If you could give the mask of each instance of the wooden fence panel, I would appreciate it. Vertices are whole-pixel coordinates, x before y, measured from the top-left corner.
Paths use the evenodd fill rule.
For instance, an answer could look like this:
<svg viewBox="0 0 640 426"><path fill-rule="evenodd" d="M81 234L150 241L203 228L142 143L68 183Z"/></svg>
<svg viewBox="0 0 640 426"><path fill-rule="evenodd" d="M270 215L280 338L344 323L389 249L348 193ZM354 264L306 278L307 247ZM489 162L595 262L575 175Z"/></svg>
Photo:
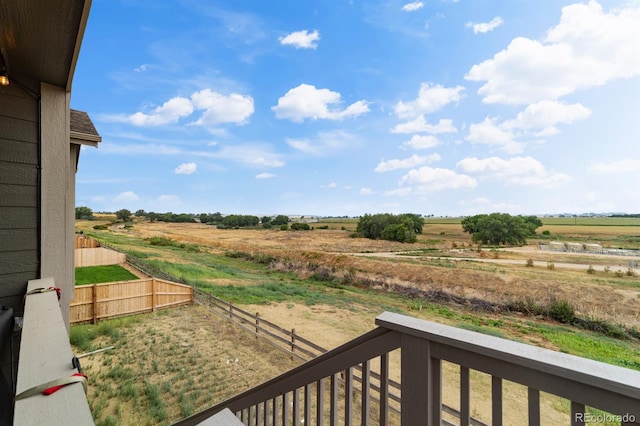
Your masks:
<svg viewBox="0 0 640 426"><path fill-rule="evenodd" d="M154 311L158 309L193 303L193 289L186 285L151 278L146 279L79 286L75 288L75 298L70 304L70 322L73 323L99 320L113 317Z"/></svg>
<svg viewBox="0 0 640 426"><path fill-rule="evenodd" d="M126 263L126 254L118 252L101 247L96 248L76 248L74 254L75 267L95 266L102 265L113 265Z"/></svg>

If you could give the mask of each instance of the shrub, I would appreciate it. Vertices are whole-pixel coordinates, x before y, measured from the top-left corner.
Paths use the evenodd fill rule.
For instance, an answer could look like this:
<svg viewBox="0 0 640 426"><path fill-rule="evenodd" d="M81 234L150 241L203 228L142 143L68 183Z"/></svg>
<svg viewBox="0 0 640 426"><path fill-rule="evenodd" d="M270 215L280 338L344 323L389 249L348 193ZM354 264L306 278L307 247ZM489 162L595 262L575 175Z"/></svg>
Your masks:
<svg viewBox="0 0 640 426"><path fill-rule="evenodd" d="M624 277L624 274L622 270L616 270L614 273L617 278L621 278Z"/></svg>
<svg viewBox="0 0 640 426"><path fill-rule="evenodd" d="M636 276L635 272L632 268L628 268L625 273L626 275L627 276L632 277Z"/></svg>
<svg viewBox="0 0 640 426"><path fill-rule="evenodd" d="M592 275L596 272L592 265L589 265L588 270L587 268L587 273Z"/></svg>
<svg viewBox="0 0 640 426"><path fill-rule="evenodd" d="M177 245L175 241L169 238L163 237L151 237L150 239L149 237L149 242L151 245L164 246L172 246Z"/></svg>
<svg viewBox="0 0 640 426"><path fill-rule="evenodd" d="M547 269L552 270L556 269L555 268L555 266L553 262L547 262Z"/></svg>
<svg viewBox="0 0 640 426"><path fill-rule="evenodd" d="M551 234L550 230L544 230L543 232L542 230L542 235L548 236L552 235Z"/></svg>
<svg viewBox="0 0 640 426"><path fill-rule="evenodd" d="M563 300L551 300L549 307L549 316L553 319L562 323L572 323L575 319L575 310L573 306L568 302Z"/></svg>
<svg viewBox="0 0 640 426"><path fill-rule="evenodd" d="M295 231L302 230L310 230L310 226L306 223L292 223L291 225L291 229Z"/></svg>
<svg viewBox="0 0 640 426"><path fill-rule="evenodd" d="M287 224L283 224L280 226L280 230L281 230L285 231L289 229L288 225Z"/></svg>
<svg viewBox="0 0 640 426"><path fill-rule="evenodd" d="M534 262L532 258L528 258L525 265L527 267L532 267L534 266Z"/></svg>
<svg viewBox="0 0 640 426"><path fill-rule="evenodd" d="M94 228L92 229L97 230L108 230L108 226L106 225L96 225L92 227Z"/></svg>

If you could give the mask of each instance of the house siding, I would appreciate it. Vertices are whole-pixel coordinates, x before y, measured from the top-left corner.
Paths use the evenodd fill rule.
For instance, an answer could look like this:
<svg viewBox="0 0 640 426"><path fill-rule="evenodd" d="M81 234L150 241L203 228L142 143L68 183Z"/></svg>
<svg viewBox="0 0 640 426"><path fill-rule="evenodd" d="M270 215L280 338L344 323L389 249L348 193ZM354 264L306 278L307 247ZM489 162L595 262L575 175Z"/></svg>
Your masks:
<svg viewBox="0 0 640 426"><path fill-rule="evenodd" d="M28 280L38 278L38 160L39 108L38 101L14 85L0 88L0 176L0 304L13 308L16 315L22 315L23 297Z"/></svg>

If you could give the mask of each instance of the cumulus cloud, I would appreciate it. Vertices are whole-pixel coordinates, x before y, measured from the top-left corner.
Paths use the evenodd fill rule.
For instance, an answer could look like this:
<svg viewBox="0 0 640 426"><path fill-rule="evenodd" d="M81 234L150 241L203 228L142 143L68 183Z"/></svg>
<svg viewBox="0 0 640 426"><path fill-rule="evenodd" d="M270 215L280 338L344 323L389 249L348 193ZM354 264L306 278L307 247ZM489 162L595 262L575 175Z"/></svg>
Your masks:
<svg viewBox="0 0 640 426"><path fill-rule="evenodd" d="M422 150L436 147L441 145L441 141L433 135L413 135L410 140L403 142L401 146L402 148L409 149Z"/></svg>
<svg viewBox="0 0 640 426"><path fill-rule="evenodd" d="M155 126L173 123L177 122L180 118L188 116L193 112L194 108L190 100L182 97L175 97L166 102L161 106L156 108L149 113L138 112L133 114L128 117L131 124L138 126Z"/></svg>
<svg viewBox="0 0 640 426"><path fill-rule="evenodd" d="M225 123L233 123L240 124L245 122L254 112L254 101L251 96L234 93L227 95L220 94L209 89L205 89L194 93L191 96L192 103L197 110L205 110L200 117L192 124L197 125L215 125Z"/></svg>
<svg viewBox="0 0 640 426"><path fill-rule="evenodd" d="M301 122L308 118L314 120L320 119L341 120L345 118L358 116L370 112L366 101L360 100L350 105L344 109L330 109L329 106L335 106L339 105L341 101L341 94L327 89L317 89L314 85L302 84L289 90L286 94L278 99L278 105L271 107L278 119L288 119L295 122Z"/></svg>
<svg viewBox="0 0 640 426"><path fill-rule="evenodd" d="M462 86L450 87L446 87L439 85L433 85L429 83L422 83L419 90L418 96L415 100L407 102L399 101L395 108L395 112L398 117L403 119L416 117L420 115L434 112L439 110L448 104L453 102L457 102L462 98L464 89Z"/></svg>
<svg viewBox="0 0 640 426"><path fill-rule="evenodd" d="M181 118L188 117L197 110L204 111L198 119L190 124L207 126L228 123L243 124L254 111L254 102L251 96L234 93L227 95L220 94L209 89L205 89L193 93L189 99L182 97L175 97L149 112L137 112L125 117L110 117L116 120L125 121L137 126L159 126L178 122Z"/></svg>
<svg viewBox="0 0 640 426"><path fill-rule="evenodd" d="M528 105L524 111L519 113L515 119L505 121L501 127L509 129L513 128L520 129L544 129L551 128L557 124L571 124L575 122L587 119L591 114L591 110L579 103L573 104L567 104L556 101L547 100Z"/></svg>
<svg viewBox="0 0 640 426"><path fill-rule="evenodd" d="M297 50L298 48L311 49L316 49L318 44L317 43L320 39L319 31L315 30L310 33L306 30L299 31L293 32L283 37L280 37L279 40L282 45L287 45L294 46Z"/></svg>
<svg viewBox="0 0 640 426"><path fill-rule="evenodd" d="M414 155L408 158L404 159L394 159L386 161L382 161L376 166L375 171L380 173L400 169L408 169L416 167L421 165L435 162L440 161L441 157L436 153L428 156L424 156Z"/></svg>
<svg viewBox="0 0 640 426"><path fill-rule="evenodd" d="M424 166L418 169L413 169L403 176L400 181L400 186L412 186L417 192L434 192L446 190L465 189L472 189L477 187L477 181L473 178L463 174L459 174L452 170L439 168L432 168L428 166Z"/></svg>
<svg viewBox="0 0 640 426"><path fill-rule="evenodd" d="M513 184L529 186L546 186L563 183L570 180L569 176L561 173L556 173L548 171L539 161L529 156L525 157L515 157L508 159L504 159L497 157L492 157L481 159L474 157L466 158L458 162L456 167L466 173L481 175L488 178L500 180L508 184Z"/></svg>
<svg viewBox="0 0 640 426"><path fill-rule="evenodd" d="M197 164L194 162L190 162L192 163L184 163L175 168L174 171L177 174L182 174L187 175L191 174L195 172L197 168Z"/></svg>
<svg viewBox="0 0 640 426"><path fill-rule="evenodd" d="M504 23L501 17L497 16L490 21L485 23L480 23L468 22L464 25L468 28L473 28L474 34L483 33L483 34L492 31Z"/></svg>
<svg viewBox="0 0 640 426"><path fill-rule="evenodd" d="M404 134L411 133L428 133L432 134L451 133L457 132L457 129L452 125L453 121L450 119L440 119L437 124L429 124L422 114L415 119L408 122L398 124L390 131L393 133L400 133Z"/></svg>
<svg viewBox="0 0 640 426"><path fill-rule="evenodd" d="M121 203L128 203L138 201L139 199L138 195L135 192L131 191L126 191L117 195L113 200L114 202Z"/></svg>
<svg viewBox="0 0 640 426"><path fill-rule="evenodd" d="M471 124L469 130L469 134L464 138L474 144L480 144L496 146L505 151L512 154L516 154L523 151L524 144L515 140L513 134L507 130L501 128L496 122L497 120L494 118L487 117L483 122Z"/></svg>
<svg viewBox="0 0 640 426"><path fill-rule="evenodd" d="M627 159L618 160L609 162L595 162L590 164L588 169L592 172L599 174L628 173L626 172L640 172L640 160Z"/></svg>
<svg viewBox="0 0 640 426"><path fill-rule="evenodd" d="M373 195L374 193L374 192L371 188L367 187L364 187L360 189L359 192L361 195Z"/></svg>
<svg viewBox="0 0 640 426"><path fill-rule="evenodd" d="M465 76L466 80L485 82L478 91L485 103L524 104L558 98L586 88L603 85L612 80L640 75L640 59L637 42L640 38L640 6L636 5L604 12L602 6L593 0L586 4L579 3L563 7L560 23L548 31L545 38L541 41L520 37L513 39L507 48L495 54L493 58L473 66Z"/></svg>
<svg viewBox="0 0 640 426"><path fill-rule="evenodd" d="M416 1L414 2L408 3L403 6L402 9L404 11L410 12L418 10L424 7L424 3L420 1Z"/></svg>
<svg viewBox="0 0 640 426"><path fill-rule="evenodd" d="M268 179L276 177L276 175L271 173L268 173L264 172L266 173L261 173L256 175L255 177L258 179Z"/></svg>

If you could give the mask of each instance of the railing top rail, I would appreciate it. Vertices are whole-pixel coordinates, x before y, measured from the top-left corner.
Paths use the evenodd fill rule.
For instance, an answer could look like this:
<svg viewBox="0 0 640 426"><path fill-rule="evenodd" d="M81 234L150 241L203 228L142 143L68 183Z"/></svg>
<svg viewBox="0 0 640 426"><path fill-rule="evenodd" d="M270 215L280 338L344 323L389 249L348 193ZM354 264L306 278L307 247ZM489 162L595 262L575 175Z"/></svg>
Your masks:
<svg viewBox="0 0 640 426"><path fill-rule="evenodd" d="M557 376L587 385L598 387L602 389L632 398L638 399L640 394L640 372L633 370L550 350L500 338L390 312L385 312L376 318L376 324L381 327L422 338L434 342L471 352Z"/></svg>

